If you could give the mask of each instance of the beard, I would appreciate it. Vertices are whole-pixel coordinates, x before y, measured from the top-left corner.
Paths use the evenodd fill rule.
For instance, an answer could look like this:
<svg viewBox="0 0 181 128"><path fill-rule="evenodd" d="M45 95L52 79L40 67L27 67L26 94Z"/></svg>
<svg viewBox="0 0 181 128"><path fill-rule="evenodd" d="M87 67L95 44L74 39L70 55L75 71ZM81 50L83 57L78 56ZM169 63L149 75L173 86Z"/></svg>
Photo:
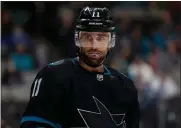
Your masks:
<svg viewBox="0 0 181 128"><path fill-rule="evenodd" d="M79 56L83 61L85 63L89 66L93 67L97 67L101 65L102 65L102 64L104 61L106 57L106 54L99 51L97 50L91 49L87 51L81 50L79 52Z"/></svg>

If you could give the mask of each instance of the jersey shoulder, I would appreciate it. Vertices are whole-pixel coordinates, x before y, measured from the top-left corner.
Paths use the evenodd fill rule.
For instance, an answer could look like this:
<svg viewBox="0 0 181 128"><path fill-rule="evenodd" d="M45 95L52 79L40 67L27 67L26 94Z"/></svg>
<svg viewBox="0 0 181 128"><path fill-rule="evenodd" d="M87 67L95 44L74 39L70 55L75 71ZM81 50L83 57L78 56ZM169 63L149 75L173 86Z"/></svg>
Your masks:
<svg viewBox="0 0 181 128"><path fill-rule="evenodd" d="M52 73L56 75L60 73L61 75L62 73L62 77L66 77L70 76L73 72L74 71L73 68L73 64L72 59L61 59L63 60L59 60L51 63L45 66L47 68L52 71Z"/></svg>
<svg viewBox="0 0 181 128"><path fill-rule="evenodd" d="M47 78L51 79L53 76L55 80L56 79L64 79L70 76L72 75L70 74L73 74L72 62L71 59L61 59L63 60L59 60L51 63L43 67L38 73L38 75L43 76L50 76Z"/></svg>
<svg viewBox="0 0 181 128"><path fill-rule="evenodd" d="M69 76L70 78L71 72L71 61L69 60L60 60L47 65L42 68L37 74L32 84L31 91L32 96L34 91L38 86L39 90L41 96L41 93L50 92L55 92L53 91L49 91L52 90L55 88L64 88L63 85L64 80L66 80ZM60 85L62 86L59 86Z"/></svg>
<svg viewBox="0 0 181 128"><path fill-rule="evenodd" d="M55 69L59 68L57 69L63 69L72 67L72 59L62 59L51 63L47 65L46 66L50 68L57 68Z"/></svg>
<svg viewBox="0 0 181 128"><path fill-rule="evenodd" d="M110 71L110 74L114 76L120 77L126 81L130 80L132 80L127 77L129 76L126 76L126 75L122 73L117 71L116 69L109 67L106 68Z"/></svg>
<svg viewBox="0 0 181 128"><path fill-rule="evenodd" d="M108 71L109 70L111 75L118 77L120 80L124 82L124 84L126 87L127 88L134 93L137 93L137 89L133 81L133 79L132 81L129 77L122 73L117 71L117 70L110 67L108 67Z"/></svg>

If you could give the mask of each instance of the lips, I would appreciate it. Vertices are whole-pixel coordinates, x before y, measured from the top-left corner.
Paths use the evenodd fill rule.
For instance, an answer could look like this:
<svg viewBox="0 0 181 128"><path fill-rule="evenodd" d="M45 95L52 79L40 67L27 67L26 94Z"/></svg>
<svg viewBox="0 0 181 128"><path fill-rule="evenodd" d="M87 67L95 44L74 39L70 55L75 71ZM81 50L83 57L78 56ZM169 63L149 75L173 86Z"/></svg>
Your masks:
<svg viewBox="0 0 181 128"><path fill-rule="evenodd" d="M99 58L101 57L101 54L98 52L89 52L88 55L90 58L96 58L94 59Z"/></svg>

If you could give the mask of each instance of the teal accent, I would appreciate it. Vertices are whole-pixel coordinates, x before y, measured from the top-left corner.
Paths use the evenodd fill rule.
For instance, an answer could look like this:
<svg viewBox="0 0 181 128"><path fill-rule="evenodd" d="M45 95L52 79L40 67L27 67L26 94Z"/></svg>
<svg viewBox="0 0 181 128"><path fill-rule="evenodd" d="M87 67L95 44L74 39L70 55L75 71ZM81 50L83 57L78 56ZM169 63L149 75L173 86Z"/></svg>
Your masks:
<svg viewBox="0 0 181 128"><path fill-rule="evenodd" d="M110 75L111 74L109 70L108 70L106 66L104 66L104 69L107 71L103 71L106 73L103 74L107 75Z"/></svg>
<svg viewBox="0 0 181 128"><path fill-rule="evenodd" d="M28 121L32 121L42 123L47 124L54 128L60 128L62 127L58 124L56 124L45 119L39 117L33 116L26 116L22 118L21 123L22 124L24 122Z"/></svg>
<svg viewBox="0 0 181 128"><path fill-rule="evenodd" d="M72 59L72 61L76 66L77 64L77 58L73 58L75 59Z"/></svg>
<svg viewBox="0 0 181 128"><path fill-rule="evenodd" d="M63 61L65 60L58 60L60 61L53 62L47 65L52 65L50 66L55 65L59 65L65 62Z"/></svg>

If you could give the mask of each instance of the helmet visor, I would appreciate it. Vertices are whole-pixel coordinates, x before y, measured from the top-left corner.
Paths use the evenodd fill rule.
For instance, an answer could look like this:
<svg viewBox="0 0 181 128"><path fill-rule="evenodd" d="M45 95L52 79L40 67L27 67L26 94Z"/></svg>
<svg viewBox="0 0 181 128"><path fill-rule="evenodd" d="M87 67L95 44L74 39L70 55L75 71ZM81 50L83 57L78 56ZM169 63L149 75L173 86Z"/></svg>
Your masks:
<svg viewBox="0 0 181 128"><path fill-rule="evenodd" d="M111 43L112 43L112 39L111 34L110 32L93 32L81 31L75 36L77 36L76 39L76 45L80 47L93 47L97 48L104 47L110 47Z"/></svg>

